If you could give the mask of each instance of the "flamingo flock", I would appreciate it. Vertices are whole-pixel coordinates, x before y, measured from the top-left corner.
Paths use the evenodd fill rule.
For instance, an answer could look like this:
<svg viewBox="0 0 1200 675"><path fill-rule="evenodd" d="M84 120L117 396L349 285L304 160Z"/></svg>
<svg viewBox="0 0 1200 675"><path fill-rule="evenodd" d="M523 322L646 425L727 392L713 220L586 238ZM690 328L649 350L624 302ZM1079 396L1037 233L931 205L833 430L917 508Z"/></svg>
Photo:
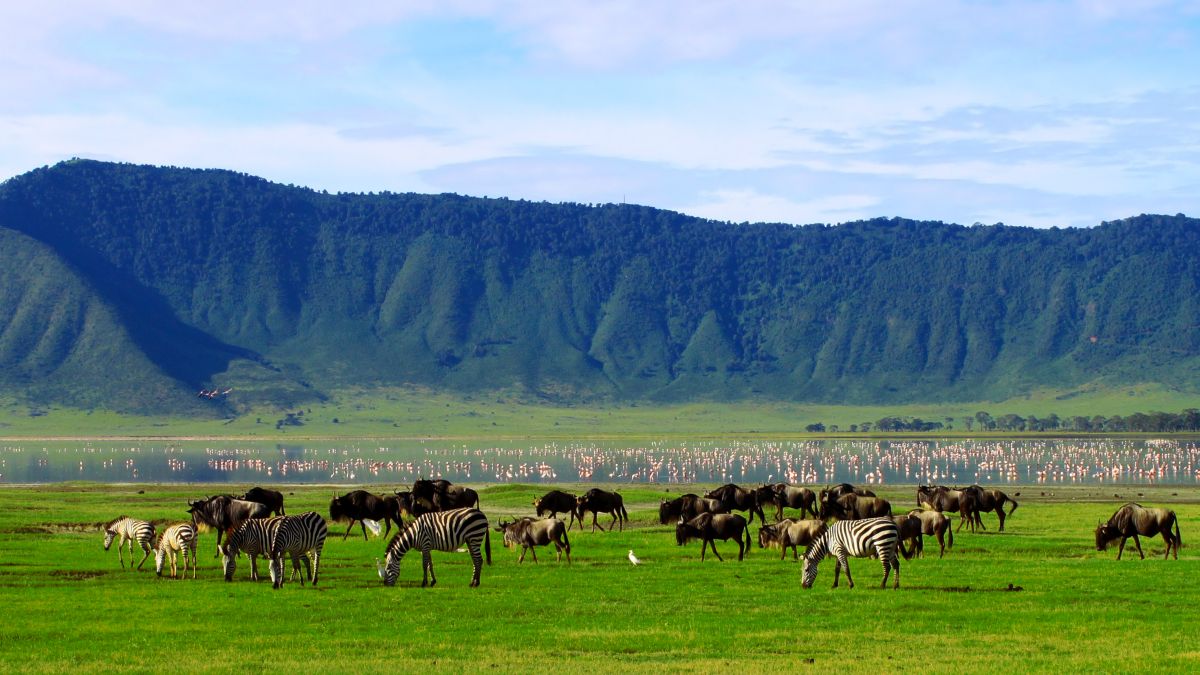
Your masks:
<svg viewBox="0 0 1200 675"><path fill-rule="evenodd" d="M267 444L211 447L197 443L105 445L88 442L55 446L12 445L0 447L0 482L82 480L191 482L195 481L358 482L410 482L416 478L435 475L458 481L496 482L737 483L782 482L804 484L847 482L870 485L893 483L999 483L1051 484L1152 483L1191 484L1200 482L1200 443L1186 439L1090 439L886 440L724 441L619 443L615 442L551 442L509 445L416 442L400 447L349 444L329 447Z"/></svg>

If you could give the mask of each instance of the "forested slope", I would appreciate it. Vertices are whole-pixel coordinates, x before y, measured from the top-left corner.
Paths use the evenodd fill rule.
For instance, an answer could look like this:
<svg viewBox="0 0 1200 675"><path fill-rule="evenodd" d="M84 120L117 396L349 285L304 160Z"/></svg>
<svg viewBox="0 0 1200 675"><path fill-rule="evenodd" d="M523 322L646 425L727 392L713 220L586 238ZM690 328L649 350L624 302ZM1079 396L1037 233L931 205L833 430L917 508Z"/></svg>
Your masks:
<svg viewBox="0 0 1200 675"><path fill-rule="evenodd" d="M286 404L353 386L414 384L460 391L514 390L561 400L620 399L662 400L764 398L863 403L1002 398L1040 387L1159 382L1194 390L1200 368L1199 221L1183 217L1141 216L1088 229L1040 230L880 219L832 227L716 223L640 206L559 204L416 194L329 195L226 171L162 168L75 160L19 176L0 185L0 386L11 394L78 405L147 411L194 412L196 389L217 384L237 387L241 404L265 400Z"/></svg>

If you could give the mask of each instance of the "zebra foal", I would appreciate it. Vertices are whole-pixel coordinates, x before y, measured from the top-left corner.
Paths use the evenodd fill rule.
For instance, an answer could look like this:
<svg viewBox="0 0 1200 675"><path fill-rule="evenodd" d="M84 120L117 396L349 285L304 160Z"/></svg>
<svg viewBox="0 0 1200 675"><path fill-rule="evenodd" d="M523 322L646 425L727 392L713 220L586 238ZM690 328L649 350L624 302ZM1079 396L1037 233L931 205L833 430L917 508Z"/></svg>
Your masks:
<svg viewBox="0 0 1200 675"><path fill-rule="evenodd" d="M386 564L381 573L385 585L393 587L398 576L400 561L410 549L418 548L422 551L423 569L422 587L436 585L431 556L431 550L454 551L465 543L471 555L474 569L470 587L479 587L482 566L481 543L486 552L487 562L491 564L490 537L487 516L473 507L447 511L428 513L419 517L404 530L393 537L386 550Z"/></svg>
<svg viewBox="0 0 1200 675"><path fill-rule="evenodd" d="M806 553L802 581L803 588L811 588L817 575L819 562L831 554L836 560L834 588L838 586L840 572L844 568L850 588L854 587L848 562L848 557L877 557L882 563L884 574L881 588L885 587L891 571L895 571L894 588L898 588L900 580L900 566L898 554L899 531L896 524L889 516L858 520L841 520L830 525L822 536L815 541Z"/></svg>
<svg viewBox="0 0 1200 675"><path fill-rule="evenodd" d="M104 526L104 550L108 552L114 540L119 537L118 548L119 559L124 570L123 548L128 541L130 556L130 568L133 568L134 544L135 540L145 553L137 568L140 572L142 567L153 551L153 544L155 537L155 529L153 525L145 521L133 519L126 516L120 516Z"/></svg>
<svg viewBox="0 0 1200 675"><path fill-rule="evenodd" d="M319 514L311 511L295 516L282 516L272 539L269 551L270 563L270 573L274 589L280 589L284 583L283 564L283 557L286 553L292 558L293 568L298 568L301 560L310 573L311 582L315 586L319 579L319 562L324 543L328 533L328 528L324 518ZM304 586L304 575L301 573L300 582ZM310 563L309 555L310 551L312 556Z"/></svg>
<svg viewBox="0 0 1200 675"><path fill-rule="evenodd" d="M196 532L190 523L181 523L169 526L162 534L157 545L155 564L156 574L161 577L163 572L164 564L168 557L170 561L170 576L174 579L177 575L177 556L181 553L184 561L184 570L183 575L185 579L190 558L194 580L196 576L197 565L196 546Z"/></svg>

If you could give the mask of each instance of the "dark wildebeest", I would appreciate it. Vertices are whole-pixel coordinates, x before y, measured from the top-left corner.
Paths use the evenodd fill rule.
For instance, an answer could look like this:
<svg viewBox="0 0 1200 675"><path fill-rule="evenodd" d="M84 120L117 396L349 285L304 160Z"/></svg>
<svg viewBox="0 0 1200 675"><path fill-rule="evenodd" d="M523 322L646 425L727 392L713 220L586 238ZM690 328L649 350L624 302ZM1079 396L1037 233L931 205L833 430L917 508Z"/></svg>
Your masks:
<svg viewBox="0 0 1200 675"><path fill-rule="evenodd" d="M434 511L433 504L425 500L413 497L411 491L394 491L395 496L386 498L389 502L393 499L395 500L396 520L398 527L400 526L401 518L406 515L411 518L416 518L420 516Z"/></svg>
<svg viewBox="0 0 1200 675"><path fill-rule="evenodd" d="M1120 560L1127 539L1133 537L1141 559L1145 558L1140 542L1139 535L1149 537L1161 534L1166 544L1165 558L1170 558L1173 549L1176 561L1181 540L1177 517L1173 510L1161 508L1146 508L1134 503L1129 503L1117 510L1107 522L1098 524L1095 533L1097 550L1106 550L1109 543L1117 538L1121 538L1117 559Z"/></svg>
<svg viewBox="0 0 1200 675"><path fill-rule="evenodd" d="M841 520L856 520L880 517L887 517L892 515L891 505L886 499L875 497L862 497L855 493L847 493L835 500L827 500L821 503L820 508L819 518L823 520L834 518Z"/></svg>
<svg viewBox="0 0 1200 675"><path fill-rule="evenodd" d="M424 479L419 479L414 482L411 491L412 496L417 499L422 499L430 503L435 511L446 511L461 508L479 508L479 498L477 492L471 488L452 484L449 480L441 479L434 480Z"/></svg>
<svg viewBox="0 0 1200 675"><path fill-rule="evenodd" d="M981 528L986 529L978 515L984 512L995 512L999 519L999 531L1004 531L1005 516L1011 516L1018 506L1017 502L998 489L985 489L978 485L972 485L962 490L963 493L970 493L973 497L973 518ZM1006 515L1003 507L1005 502L1012 502L1012 507Z"/></svg>
<svg viewBox="0 0 1200 675"><path fill-rule="evenodd" d="M772 485L764 486L756 491L759 497L759 504L774 503L776 507L776 521L783 520L784 508L800 509L802 518L811 513L813 518L818 518L818 510L816 506L816 495L810 488L792 486L784 483L779 483ZM765 498L764 489L769 489L772 494L770 498Z"/></svg>
<svg viewBox="0 0 1200 675"><path fill-rule="evenodd" d="M960 514L959 531L966 524L970 524L973 532L977 526L982 527L982 522L977 512L977 494L954 489L939 485L919 485L917 489L917 499L919 507L939 512L956 512Z"/></svg>
<svg viewBox="0 0 1200 675"><path fill-rule="evenodd" d="M743 511L748 513L748 523L752 523L754 515L758 515L761 523L766 523L765 517L762 510L755 490L742 488L735 484L729 483L713 490L704 495L705 498L720 500L726 512Z"/></svg>
<svg viewBox="0 0 1200 675"><path fill-rule="evenodd" d="M953 530L949 520L942 512L926 509L914 509L907 514L894 517L900 532L900 552L909 560L914 554L923 556L923 535L937 536L940 547L940 553L939 557L943 557L947 547L953 547ZM914 540L907 551L903 546L906 540Z"/></svg>
<svg viewBox="0 0 1200 675"><path fill-rule="evenodd" d="M848 483L843 483L820 490L818 497L818 502L823 502L830 499L835 500L846 494L854 494L865 497L872 497L876 496L874 492L866 488L858 487Z"/></svg>
<svg viewBox="0 0 1200 675"><path fill-rule="evenodd" d="M739 549L738 561L742 561L745 554L748 554L751 547L751 539L746 519L738 514L716 514L704 513L688 521L682 521L677 524L676 533L677 545L681 546L693 539L702 539L701 561L704 560L706 548L710 546L719 560L724 561L715 547L715 539L726 541L732 538L737 542ZM743 544L743 533L745 540Z"/></svg>
<svg viewBox="0 0 1200 675"><path fill-rule="evenodd" d="M689 520L703 513L728 513L728 510L720 500L700 497L694 493L689 493L672 500L660 500L660 524L666 525L672 522L677 522L681 519Z"/></svg>
<svg viewBox="0 0 1200 675"><path fill-rule="evenodd" d="M577 497L569 493L559 490L551 490L541 497L532 501L538 517L548 516L554 519L560 513L569 514L568 530L573 525L576 519Z"/></svg>
<svg viewBox="0 0 1200 675"><path fill-rule="evenodd" d="M193 525L198 531L211 528L217 531L217 558L222 554L220 548L222 535L240 526L245 520L252 518L264 518L270 516L270 509L265 505L257 502L238 499L228 495L220 495L200 500L188 502Z"/></svg>
<svg viewBox="0 0 1200 675"><path fill-rule="evenodd" d="M400 519L400 503L397 497L381 497L362 490L356 490L339 497L335 494L329 505L330 519L335 522L349 522L349 526L343 537L345 541L355 522L359 522L365 540L368 539L364 520L368 519L386 523L385 538L389 533L394 520L399 529L404 526Z"/></svg>
<svg viewBox="0 0 1200 675"><path fill-rule="evenodd" d="M571 549L565 526L562 521L553 517L539 520L529 517L525 517L512 522L500 522L495 531L503 533L505 545L510 547L521 546L522 550L518 563L523 562L526 552L532 552L534 563L538 562L534 546L544 546L553 543L557 554L557 559L560 563L564 550L569 564L571 560L570 553Z"/></svg>
<svg viewBox="0 0 1200 675"><path fill-rule="evenodd" d="M776 523L764 526L759 531L759 545L761 549L778 544L781 549L781 560L785 559L787 547L792 547L794 560L798 560L798 546L809 546L824 533L826 526L823 520L803 520L783 519Z"/></svg>
<svg viewBox="0 0 1200 675"><path fill-rule="evenodd" d="M598 488L593 488L577 499L576 515L582 531L582 524L585 512L593 512L593 523L592 530L594 534L597 524L597 517L599 513L610 514L613 518L608 531L614 526L619 526L620 531L623 531L623 524L628 521L628 514L623 503L623 499L619 493L605 491ZM600 526L602 531L604 526Z"/></svg>
<svg viewBox="0 0 1200 675"><path fill-rule="evenodd" d="M259 487L254 487L242 495L237 497L238 499L260 503L268 507L274 515L286 515L284 508L284 497L282 493L274 490L266 489Z"/></svg>

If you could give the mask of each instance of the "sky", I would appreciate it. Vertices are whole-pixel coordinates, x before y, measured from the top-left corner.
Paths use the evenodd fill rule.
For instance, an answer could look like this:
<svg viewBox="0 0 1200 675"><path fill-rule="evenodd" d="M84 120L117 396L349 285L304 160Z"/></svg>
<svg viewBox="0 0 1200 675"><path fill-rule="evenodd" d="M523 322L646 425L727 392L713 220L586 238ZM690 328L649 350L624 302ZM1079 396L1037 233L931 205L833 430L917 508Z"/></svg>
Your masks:
<svg viewBox="0 0 1200 675"><path fill-rule="evenodd" d="M1087 226L1144 213L1200 215L1200 1L1086 0L1055 2L852 0L829 1L457 0L328 3L308 0L166 3L149 0L43 0L0 3L0 180L75 156L147 164L230 169L329 192L424 192L589 203L637 203L730 222L838 223L878 216L1037 227Z"/></svg>

